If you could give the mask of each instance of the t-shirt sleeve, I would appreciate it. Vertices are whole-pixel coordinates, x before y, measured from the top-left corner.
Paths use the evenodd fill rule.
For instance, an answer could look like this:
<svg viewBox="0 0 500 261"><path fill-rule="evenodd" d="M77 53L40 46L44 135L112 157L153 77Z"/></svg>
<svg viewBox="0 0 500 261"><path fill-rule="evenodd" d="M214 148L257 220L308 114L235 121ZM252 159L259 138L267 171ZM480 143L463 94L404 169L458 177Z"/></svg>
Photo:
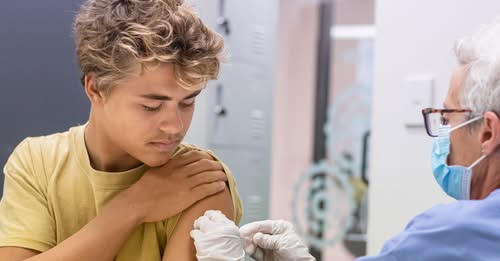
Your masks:
<svg viewBox="0 0 500 261"><path fill-rule="evenodd" d="M53 217L50 213L47 198L47 185L40 177L44 176L42 162L37 162L36 157L33 157L34 148L28 140L24 140L14 151L7 162L3 170L4 176L4 186L3 195L0 201L0 246L22 247L42 252L46 251L56 245L56 240L55 223Z"/></svg>
<svg viewBox="0 0 500 261"><path fill-rule="evenodd" d="M228 181L227 181L232 200L233 202L235 222L238 226L240 222L243 214L243 208L241 198L237 189L236 181L232 172L227 165L226 165L211 151L207 151L212 157L221 163L223 167L227 177Z"/></svg>

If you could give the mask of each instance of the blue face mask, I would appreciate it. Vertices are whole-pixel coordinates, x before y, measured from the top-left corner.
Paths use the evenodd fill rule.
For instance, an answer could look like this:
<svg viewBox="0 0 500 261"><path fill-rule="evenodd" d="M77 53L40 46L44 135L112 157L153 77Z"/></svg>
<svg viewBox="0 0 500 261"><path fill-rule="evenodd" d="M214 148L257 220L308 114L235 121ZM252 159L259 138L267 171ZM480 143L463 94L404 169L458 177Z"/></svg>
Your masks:
<svg viewBox="0 0 500 261"><path fill-rule="evenodd" d="M441 126L439 130L439 135L433 139L432 166L433 173L436 180L446 194L458 200L466 200L470 199L470 193L472 172L472 168L478 164L482 160L487 156L485 155L482 156L468 167L456 165L450 166L447 165L447 161L450 150L450 133L455 130L469 124L482 118L483 117L477 117L451 128L449 125Z"/></svg>

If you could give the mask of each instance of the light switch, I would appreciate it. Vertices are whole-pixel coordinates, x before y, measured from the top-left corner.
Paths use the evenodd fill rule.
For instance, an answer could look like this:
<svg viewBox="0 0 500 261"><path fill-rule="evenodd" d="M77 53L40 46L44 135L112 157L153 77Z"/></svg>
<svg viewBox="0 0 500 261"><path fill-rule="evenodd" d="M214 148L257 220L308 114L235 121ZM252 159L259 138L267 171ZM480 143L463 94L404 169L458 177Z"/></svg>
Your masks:
<svg viewBox="0 0 500 261"><path fill-rule="evenodd" d="M425 108L432 107L433 97L434 82L434 78L430 75L411 75L406 78L405 83L405 106L406 110L404 114L404 120L406 128L424 127L424 123L423 118L421 111Z"/></svg>

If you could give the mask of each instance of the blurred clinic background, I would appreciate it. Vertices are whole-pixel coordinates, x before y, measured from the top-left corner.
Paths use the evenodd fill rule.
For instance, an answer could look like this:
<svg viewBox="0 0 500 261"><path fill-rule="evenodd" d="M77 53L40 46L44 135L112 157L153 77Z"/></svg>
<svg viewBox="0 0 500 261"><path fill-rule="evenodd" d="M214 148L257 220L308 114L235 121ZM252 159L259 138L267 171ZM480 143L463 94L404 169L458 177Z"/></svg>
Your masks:
<svg viewBox="0 0 500 261"><path fill-rule="evenodd" d="M500 13L500 0L190 0L205 22L224 36L227 49L231 56L230 62L224 65L219 79L211 83L198 99L195 117L186 141L215 151L235 173L244 205L243 223L269 218L290 220L294 223L318 260L352 260L357 256L377 253L385 241L403 229L412 217L435 204L449 201L432 177L430 162L431 140L425 133L420 109L427 107L441 107L447 91L449 78L456 61L451 48L456 38L470 34L481 24L489 21ZM70 126L85 123L88 117L89 103L79 82L80 73L76 65L71 27L73 16L83 0L3 1L0 11L0 166L4 164L12 150L24 137L48 134L67 130Z"/></svg>

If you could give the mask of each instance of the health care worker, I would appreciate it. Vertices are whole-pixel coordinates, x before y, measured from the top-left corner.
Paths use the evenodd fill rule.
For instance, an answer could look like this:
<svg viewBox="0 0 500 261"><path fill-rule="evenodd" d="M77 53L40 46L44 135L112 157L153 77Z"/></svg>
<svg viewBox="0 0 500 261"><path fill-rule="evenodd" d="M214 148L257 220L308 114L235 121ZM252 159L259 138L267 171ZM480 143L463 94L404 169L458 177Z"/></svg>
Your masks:
<svg viewBox="0 0 500 261"><path fill-rule="evenodd" d="M386 242L379 255L358 258L357 261L381 261L414 260L438 261L447 260L499 260L500 256L498 248L500 240L500 168L500 19L483 27L474 35L457 41L454 48L458 63L452 75L447 96L445 100L443 109L424 109L423 113L427 134L433 138L432 161L432 170L436 180L446 194L458 200L452 203L438 205L414 218L400 234ZM191 236L195 241L198 260L243 260L245 253L260 261L314 260L295 232L292 225L285 221L268 220L248 224L239 229L218 211L208 211L205 215L196 220ZM242 247L240 237L245 239Z"/></svg>

